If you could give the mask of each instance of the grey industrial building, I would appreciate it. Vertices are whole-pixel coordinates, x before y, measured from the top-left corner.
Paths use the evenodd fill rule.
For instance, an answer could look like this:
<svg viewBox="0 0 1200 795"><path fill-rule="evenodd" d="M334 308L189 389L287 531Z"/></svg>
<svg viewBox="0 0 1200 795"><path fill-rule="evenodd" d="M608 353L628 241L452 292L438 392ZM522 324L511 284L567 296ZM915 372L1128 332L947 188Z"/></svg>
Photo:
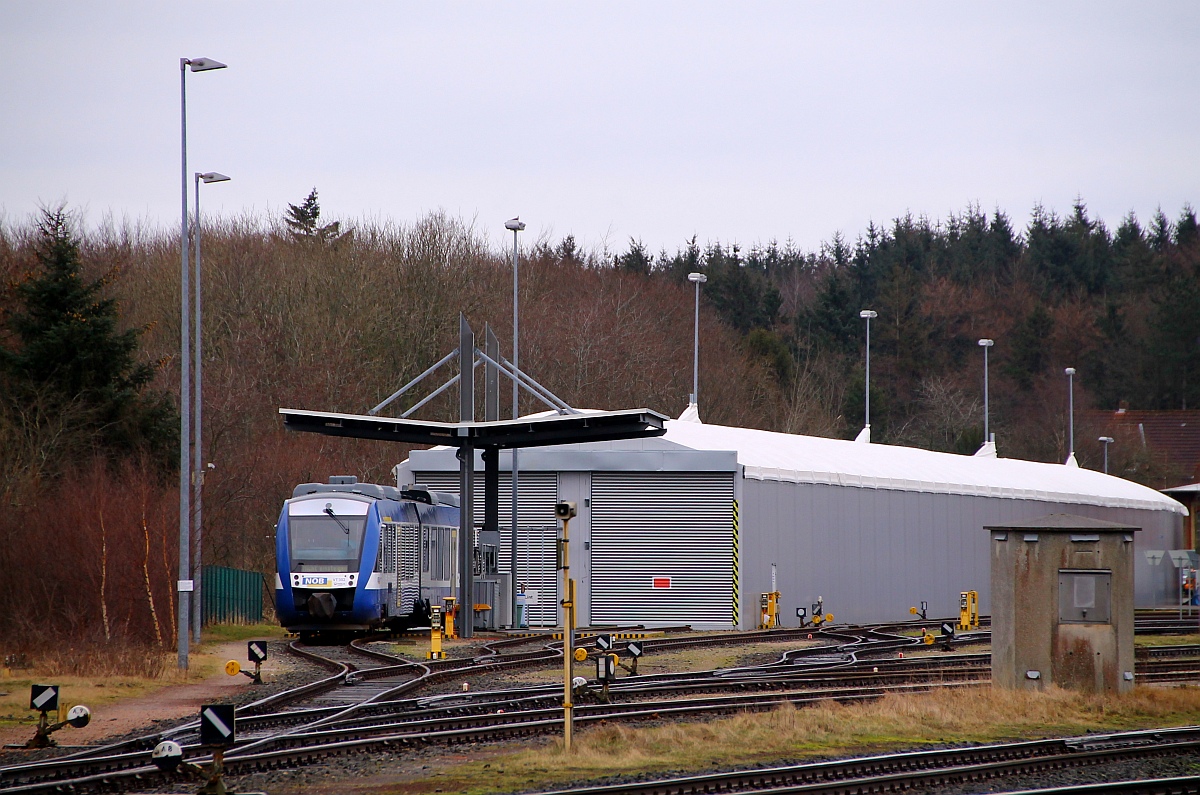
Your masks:
<svg viewBox="0 0 1200 795"><path fill-rule="evenodd" d="M984 527L1062 512L1143 528L1136 536L1135 599L1137 606L1168 604L1175 594L1174 568L1149 565L1141 550L1179 548L1183 543L1184 506L1167 496L1133 482L1068 465L1037 463L984 455L970 457L895 446L801 436L675 420L663 437L532 449L521 452L517 581L525 586L532 626L558 623L554 502L576 501L580 515L571 524L571 575L576 579L579 624L689 624L697 628L752 628L758 623L758 594L771 590L772 564L776 567L784 625L796 625L795 610L820 598L839 623L905 619L910 606L927 600L932 616L957 613L959 591L978 590L981 612L989 611L989 542ZM395 469L398 486L420 483L457 493L459 463L452 448L415 451ZM501 571L509 571L510 451L500 452ZM476 526L483 521L482 483L477 479Z"/></svg>

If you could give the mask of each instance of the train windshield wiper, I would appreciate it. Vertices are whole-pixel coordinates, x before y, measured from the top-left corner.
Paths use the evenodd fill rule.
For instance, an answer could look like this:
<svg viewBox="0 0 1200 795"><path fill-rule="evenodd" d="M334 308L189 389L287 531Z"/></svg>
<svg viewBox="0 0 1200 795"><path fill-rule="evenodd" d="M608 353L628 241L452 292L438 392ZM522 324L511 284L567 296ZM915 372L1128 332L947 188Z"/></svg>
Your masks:
<svg viewBox="0 0 1200 795"><path fill-rule="evenodd" d="M331 505L327 504L324 509L324 513L325 513L335 520L347 536L349 536L351 532L350 527L338 517L332 509Z"/></svg>

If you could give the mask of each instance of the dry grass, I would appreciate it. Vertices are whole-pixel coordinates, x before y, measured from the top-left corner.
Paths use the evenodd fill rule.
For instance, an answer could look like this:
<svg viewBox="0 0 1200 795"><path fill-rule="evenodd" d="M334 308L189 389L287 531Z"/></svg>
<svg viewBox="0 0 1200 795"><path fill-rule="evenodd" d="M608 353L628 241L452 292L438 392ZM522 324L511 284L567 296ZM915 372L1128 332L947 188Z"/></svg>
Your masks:
<svg viewBox="0 0 1200 795"><path fill-rule="evenodd" d="M128 647L98 652L66 649L34 659L32 668L0 671L0 726L36 725L37 713L28 709L31 684L54 684L60 686L60 703L63 714L72 705L85 704L95 712L113 702L146 695L164 687L185 681L176 667L176 653ZM202 681L216 675L226 662L217 640L192 649L186 682Z"/></svg>
<svg viewBox="0 0 1200 795"><path fill-rule="evenodd" d="M284 638L287 632L277 623L259 623L257 624L228 624L212 625L204 628L202 635L203 643L220 643L236 641L245 641L266 638Z"/></svg>
<svg viewBox="0 0 1200 795"><path fill-rule="evenodd" d="M1200 635L1194 634L1188 635L1137 636L1134 641L1136 646L1164 646L1200 644Z"/></svg>
<svg viewBox="0 0 1200 795"><path fill-rule="evenodd" d="M768 714L747 714L721 720L646 728L612 724L581 731L570 756L563 753L560 739L540 747L449 767L438 772L437 787L446 792L493 792L552 786L638 772L658 773L725 768L940 743L985 742L1084 733L1088 731L1184 725L1200 721L1200 689L1142 687L1124 696L1093 696L1055 689L1040 693L994 690L986 687L918 695L892 695L871 704L843 706L832 703L801 710L786 706ZM430 791L427 781L375 790L390 793Z"/></svg>

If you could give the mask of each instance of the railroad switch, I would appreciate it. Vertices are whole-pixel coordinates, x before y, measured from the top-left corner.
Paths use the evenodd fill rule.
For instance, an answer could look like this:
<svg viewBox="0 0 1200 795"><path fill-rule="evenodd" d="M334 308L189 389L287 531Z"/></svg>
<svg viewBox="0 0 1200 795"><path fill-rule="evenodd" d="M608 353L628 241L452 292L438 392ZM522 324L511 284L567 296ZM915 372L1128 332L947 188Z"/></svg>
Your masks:
<svg viewBox="0 0 1200 795"><path fill-rule="evenodd" d="M979 628L979 621L978 592L973 590L960 593L960 614L957 629L963 631L968 631Z"/></svg>
<svg viewBox="0 0 1200 795"><path fill-rule="evenodd" d="M927 620L928 605L928 601L921 601L919 608L915 606L909 608L910 614L919 615L922 620Z"/></svg>
<svg viewBox="0 0 1200 795"><path fill-rule="evenodd" d="M212 761L207 769L198 765L184 761L182 748L178 743L168 740L158 743L151 755L152 762L165 773L179 770L205 777L205 783L198 791L198 795L231 795L223 780L225 750L236 743L236 711L234 705L220 704L211 704L200 707L200 746L212 751Z"/></svg>
<svg viewBox="0 0 1200 795"><path fill-rule="evenodd" d="M426 659L445 659L445 654L442 648L442 628L443 624L442 607L437 605L430 605L430 611L431 633L431 647Z"/></svg>
<svg viewBox="0 0 1200 795"><path fill-rule="evenodd" d="M630 663L627 665L620 663L618 658L618 665L628 671L630 675L634 676L638 675L638 661L643 652L644 647L642 643L637 641L630 641L626 647L626 651L630 656Z"/></svg>
<svg viewBox="0 0 1200 795"><path fill-rule="evenodd" d="M823 597L819 596L817 602L811 605L811 623L814 628L818 628L825 623L832 623L835 616L831 613L824 613ZM800 614L798 609L798 616Z"/></svg>
<svg viewBox="0 0 1200 795"><path fill-rule="evenodd" d="M59 687L51 685L32 685L31 690L30 709L38 710L40 714L35 736L26 743L25 748L44 748L57 746L56 741L50 737L51 734L67 726L75 728L84 728L90 721L90 710L84 705L73 705L67 712L65 717L56 722L49 721L49 712L59 712Z"/></svg>
<svg viewBox="0 0 1200 795"><path fill-rule="evenodd" d="M232 795L223 780L223 764L224 748L214 749L212 761L207 769L199 765L184 760L182 749L176 742L167 740L159 743L152 752L152 761L161 770L168 773L182 771L197 777L203 777L206 783L197 791L198 795Z"/></svg>
<svg viewBox="0 0 1200 795"><path fill-rule="evenodd" d="M944 651L952 651L952 642L955 637L955 626L948 621L943 621L940 626Z"/></svg>
<svg viewBox="0 0 1200 795"><path fill-rule="evenodd" d="M263 684L261 673L261 666L267 655L267 645L265 641L248 641L248 659L254 663L254 668L253 672L241 668L240 664L235 660L228 661L224 667L225 672L232 677L240 673L247 676L256 684Z"/></svg>
<svg viewBox="0 0 1200 795"><path fill-rule="evenodd" d="M607 654L602 654L597 657L597 678L601 683L602 686L600 698L603 703L610 703L609 683L616 678L616 667L619 662L618 654L612 653Z"/></svg>

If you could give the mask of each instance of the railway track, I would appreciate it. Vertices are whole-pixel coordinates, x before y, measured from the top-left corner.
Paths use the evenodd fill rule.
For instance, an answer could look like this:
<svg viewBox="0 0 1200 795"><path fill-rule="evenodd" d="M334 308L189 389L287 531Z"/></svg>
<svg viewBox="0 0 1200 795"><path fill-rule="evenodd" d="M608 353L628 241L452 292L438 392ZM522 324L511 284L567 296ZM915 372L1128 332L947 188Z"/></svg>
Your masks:
<svg viewBox="0 0 1200 795"><path fill-rule="evenodd" d="M935 788L982 782L1013 775L1043 773L1072 768L1200 751L1200 726L1180 729L1131 732L1084 737L891 754L843 760L648 781L557 790L542 795L686 795L713 792L805 793L809 795L911 791L927 791ZM1124 782L1113 785L1113 792L1190 792L1196 789L1159 789L1163 784L1147 782ZM1094 791L1089 787L1029 791L1041 793ZM1164 780L1178 782L1167 786L1196 786L1200 778Z"/></svg>
<svg viewBox="0 0 1200 795"><path fill-rule="evenodd" d="M331 675L239 708L237 722L239 744L226 752L226 770L233 775L308 763L331 755L371 749L500 739L556 732L561 728L561 686L535 686L463 693L420 694L422 690L444 680L527 665L560 664L561 646L526 637L491 641L472 657L432 661L411 661L358 642L344 648L291 646L294 652L326 667ZM644 644L655 651L752 641L820 640L825 643L786 651L775 662L751 667L621 678L610 685L604 698L594 685L577 696L576 722L582 726L601 720L657 721L773 709L784 703L802 705L831 700L849 703L877 698L889 692L917 692L975 685L988 680L991 662L987 653L897 657L897 650L921 646L919 638L898 635L889 626L794 630L655 639ZM170 730L37 763L0 768L0 792L104 791L164 777L148 763L148 750L162 738L182 744L190 761L205 761L194 722ZM1200 647L1161 647L1139 650L1138 681L1200 681L1200 659L1188 659L1189 650L1200 658ZM961 644L976 642L983 632L957 638Z"/></svg>

